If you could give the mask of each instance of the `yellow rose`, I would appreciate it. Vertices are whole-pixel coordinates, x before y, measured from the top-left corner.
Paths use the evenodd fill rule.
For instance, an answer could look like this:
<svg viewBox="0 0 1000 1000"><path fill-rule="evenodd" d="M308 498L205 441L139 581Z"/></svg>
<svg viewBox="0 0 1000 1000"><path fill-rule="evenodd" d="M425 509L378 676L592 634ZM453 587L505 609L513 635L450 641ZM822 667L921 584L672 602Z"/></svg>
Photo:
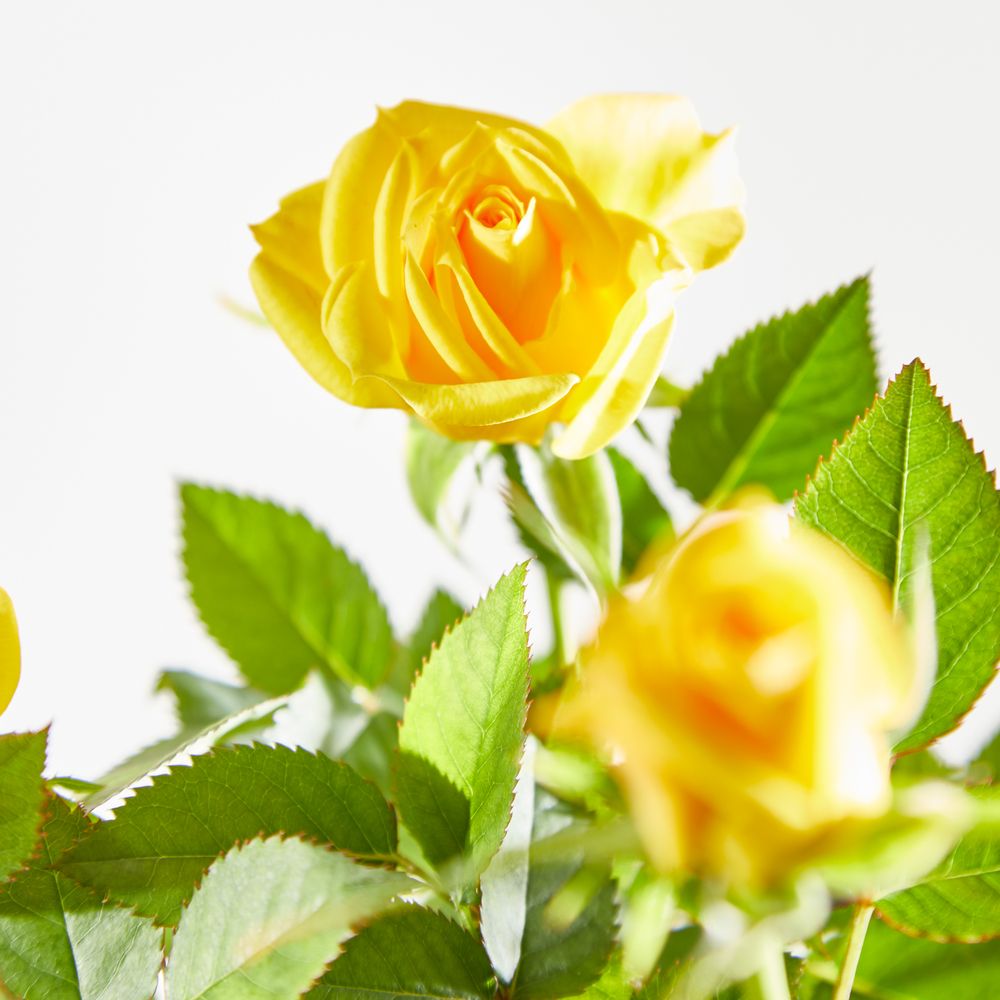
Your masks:
<svg viewBox="0 0 1000 1000"><path fill-rule="evenodd" d="M12 603L6 592L0 587L0 714L4 711L10 702L18 684L20 673L20 649L17 623Z"/></svg>
<svg viewBox="0 0 1000 1000"><path fill-rule="evenodd" d="M693 871L748 885L767 884L824 853L862 819L881 816L890 804L890 732L912 714L915 680L902 630L893 619L888 594L877 579L832 542L788 519L782 508L771 504L710 515L659 564L638 595L622 596L611 606L594 645L583 652L579 682L556 714L557 730L583 736L613 754L637 827L653 861L664 870Z"/></svg>
<svg viewBox="0 0 1000 1000"><path fill-rule="evenodd" d="M674 298L697 271L722 261L741 239L744 226L732 134L706 135L687 100L665 96L615 95L584 100L557 116L546 131L495 114L410 102L380 112L374 125L349 141L326 179L287 196L274 216L252 229L261 248L250 274L262 310L301 364L327 391L356 406L400 408L453 439L537 442L554 420L566 425L552 447L563 457L580 457L598 450L637 416L660 370L673 320Z"/></svg>

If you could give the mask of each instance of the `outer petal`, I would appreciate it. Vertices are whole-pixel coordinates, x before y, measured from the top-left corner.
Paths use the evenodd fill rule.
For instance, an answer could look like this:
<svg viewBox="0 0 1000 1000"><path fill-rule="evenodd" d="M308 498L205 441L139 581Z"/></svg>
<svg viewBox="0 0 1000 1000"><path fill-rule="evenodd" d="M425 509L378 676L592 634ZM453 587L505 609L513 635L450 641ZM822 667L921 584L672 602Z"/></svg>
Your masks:
<svg viewBox="0 0 1000 1000"><path fill-rule="evenodd" d="M515 443L538 444L543 440L545 433L553 418L551 411L559 405L558 401L553 408L545 409L526 417L483 427L468 427L427 424L434 430L446 437L461 441L477 441L486 440L498 443Z"/></svg>
<svg viewBox="0 0 1000 1000"><path fill-rule="evenodd" d="M337 356L346 366L353 378L377 372L403 377L405 373L390 331L387 305L378 291L371 263L358 263L344 268L334 277L323 301L321 322L325 337Z"/></svg>
<svg viewBox="0 0 1000 1000"><path fill-rule="evenodd" d="M20 675L20 647L17 623L12 603L6 592L0 587L0 714L6 709L17 687Z"/></svg>
<svg viewBox="0 0 1000 1000"><path fill-rule="evenodd" d="M261 224L250 227L262 250L249 269L251 282L263 312L297 360L323 388L347 402L363 406L399 406L399 401L395 394L374 392L371 387L357 390L353 387L351 374L322 332L322 304L332 285L323 265L319 237L319 223L325 184L320 182L294 192L282 200L278 212ZM340 285L344 283L345 273L340 276Z"/></svg>
<svg viewBox="0 0 1000 1000"><path fill-rule="evenodd" d="M673 245L696 272L714 267L728 258L742 239L745 231L745 218L738 208L729 208L695 213L680 218L668 224L664 230Z"/></svg>
<svg viewBox="0 0 1000 1000"><path fill-rule="evenodd" d="M644 404L661 369L674 319L674 305L677 296L690 281L690 272L684 269L661 270L658 258L651 246L639 244L634 250L630 266L635 289L616 317L608 340L582 382L564 406L562 417L568 424L552 443L552 450L561 457L572 459L586 457L603 447L634 420Z"/></svg>
<svg viewBox="0 0 1000 1000"><path fill-rule="evenodd" d="M548 127L565 146L579 174L606 207L634 215L674 237L676 229L678 242L692 268L710 267L727 257L742 236L743 187L737 171L731 131L716 137L703 132L691 104L684 98L666 95L619 94L586 98L560 113ZM693 223L686 219L707 213L720 214L720 218Z"/></svg>
<svg viewBox="0 0 1000 1000"><path fill-rule="evenodd" d="M552 138L548 132L525 122L497 114L475 110L415 101L406 101L380 113L400 136L421 136L425 151L439 154L462 139L479 124L496 129L517 129L527 134L539 142L547 149L565 160L567 154Z"/></svg>
<svg viewBox="0 0 1000 1000"><path fill-rule="evenodd" d="M563 399L579 380L574 374L553 374L485 382L450 385L434 385L385 376L375 376L358 380L360 384L374 381L392 388L420 418L440 428L464 427L484 429L529 417L546 409ZM486 431L475 436L488 437Z"/></svg>
<svg viewBox="0 0 1000 1000"><path fill-rule="evenodd" d="M400 150L401 142L380 114L372 126L352 138L344 147L336 159L325 187L321 218L318 230L322 248L322 257L328 273L333 274L343 267L362 260L373 260L375 255L375 223L376 207L386 175Z"/></svg>
<svg viewBox="0 0 1000 1000"><path fill-rule="evenodd" d="M381 406L400 407L399 396L376 385L353 386L351 374L324 336L321 324L322 294L281 267L262 252L251 265L250 278L259 303L266 317L295 357L317 383L334 395L354 405L373 407Z"/></svg>
<svg viewBox="0 0 1000 1000"><path fill-rule="evenodd" d="M735 131L731 129L717 136L703 135L700 148L694 155L665 211L662 228L673 244L681 251L692 268L701 270L713 267L727 259L744 236L745 218L743 212L744 190L739 174L735 148Z"/></svg>
<svg viewBox="0 0 1000 1000"><path fill-rule="evenodd" d="M276 213L262 223L250 227L261 249L275 264L301 280L322 296L328 283L328 276L324 268L319 243L319 229L325 183L317 182L294 192L283 198Z"/></svg>

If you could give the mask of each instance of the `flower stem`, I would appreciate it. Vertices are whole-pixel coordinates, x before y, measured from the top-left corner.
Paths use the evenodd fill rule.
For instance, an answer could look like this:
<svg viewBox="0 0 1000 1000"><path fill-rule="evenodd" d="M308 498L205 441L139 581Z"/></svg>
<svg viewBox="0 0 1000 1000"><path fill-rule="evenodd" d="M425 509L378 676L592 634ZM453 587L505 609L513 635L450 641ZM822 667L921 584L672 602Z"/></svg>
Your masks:
<svg viewBox="0 0 1000 1000"><path fill-rule="evenodd" d="M566 657L565 626L562 609L561 598L562 584L551 572L547 570L546 579L549 605L553 634L553 647L552 656L557 668L565 667Z"/></svg>
<svg viewBox="0 0 1000 1000"><path fill-rule="evenodd" d="M757 983L761 997L765 1000L790 1000L790 993L785 965L783 948L777 948L769 948L763 957L764 961L757 974Z"/></svg>
<svg viewBox="0 0 1000 1000"><path fill-rule="evenodd" d="M837 980L832 1000L849 1000L852 990L867 930L875 907L867 902L858 902L855 908L848 934L847 947Z"/></svg>

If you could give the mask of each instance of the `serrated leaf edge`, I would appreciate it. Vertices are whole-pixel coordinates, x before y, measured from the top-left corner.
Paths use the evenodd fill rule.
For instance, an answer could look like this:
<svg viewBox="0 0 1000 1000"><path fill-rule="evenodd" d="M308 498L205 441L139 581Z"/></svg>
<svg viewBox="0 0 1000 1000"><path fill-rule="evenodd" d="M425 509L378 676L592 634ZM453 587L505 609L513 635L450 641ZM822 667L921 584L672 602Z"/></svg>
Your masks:
<svg viewBox="0 0 1000 1000"><path fill-rule="evenodd" d="M876 902L875 911L880 921L889 927L911 939L926 940L941 944L981 944L1000 938L1000 932L982 935L946 935L929 932L925 932L889 917Z"/></svg>
<svg viewBox="0 0 1000 1000"><path fill-rule="evenodd" d="M351 567L357 570L366 582L389 623L392 634L391 622L385 604L361 562L354 557L347 547L334 541L327 530L311 519L301 508L284 506L276 501L248 491L239 491L192 480L177 480L177 493L180 505L180 555L188 602L193 607L196 617L212 640L219 646L243 677L253 686L257 683L245 675L237 657L206 620L199 605L194 598L194 585L190 577L187 558L188 546L187 537L188 505L184 495L186 487L220 496L230 496L242 501L249 501L300 521L322 536L333 549L340 552ZM300 636L316 656L315 667L330 668L339 678L339 673L329 664L327 655L316 649L307 637ZM344 672L351 678L340 677L344 682L361 684L360 678L354 677L351 665L344 663ZM269 600L273 600L264 580L247 566L248 570L266 594ZM382 679L391 667L391 655L387 660ZM397 643L393 632L392 643Z"/></svg>
<svg viewBox="0 0 1000 1000"><path fill-rule="evenodd" d="M420 668L416 671L408 693L404 700L404 714L417 683L423 675L424 670L433 655L448 636L452 634L456 628L467 620L496 590L502 580L518 569L522 569L524 573L521 591L521 612L525 622L525 637L527 670L524 705L520 718L520 728L523 736L517 762L517 773L520 774L524 757L527 734L527 723L531 699L530 668L532 661L531 631L528 622L525 585L529 569L534 559L530 558L517 563L484 593L469 610L463 613L453 624L446 627L437 641L432 643L430 652L422 658ZM398 746L394 755L393 772L393 792L397 790L396 782L399 751ZM513 795L502 831L505 837L512 819ZM464 792L448 780L458 792L464 796ZM401 729L404 719L400 718L396 726Z"/></svg>
<svg viewBox="0 0 1000 1000"><path fill-rule="evenodd" d="M48 764L49 740L51 725L47 725L38 730L28 730L2 734L0 738L15 737L27 737L44 735L44 746L42 764L39 775L39 789L41 793L41 805L39 810L37 823L34 829L34 844L28 856L23 859L19 868L0 880L0 892L8 884L17 880L17 876L23 874L29 867L30 862L39 860L43 847L43 830L51 815L49 810L51 798L55 796L48 787L44 774Z"/></svg>
<svg viewBox="0 0 1000 1000"><path fill-rule="evenodd" d="M417 902L398 899L394 905L378 914L359 921L351 925L351 936L342 943L339 954L327 964L322 973L316 977L302 996L307 996L309 991L322 985L322 980L344 954L351 943L358 935L391 913L398 913L405 909L410 909L429 914L446 922L454 928L465 934L482 948L482 942L466 928L445 913L423 905ZM496 981L495 971L492 980Z"/></svg>
<svg viewBox="0 0 1000 1000"><path fill-rule="evenodd" d="M289 747L283 744L270 745L256 742L228 747L215 747L193 758L191 763L181 763L170 765L167 770L152 779L152 784L129 789L129 794L115 813L113 819L93 823L86 833L64 853L63 857L70 855L78 846L93 836L98 827L116 822L131 801L155 787L157 781L175 776L175 771L187 771L193 768L193 760L205 757L216 757L259 749L271 751L283 751L293 756L300 755L316 759L321 757L334 764L353 770L347 762L328 757L320 752L312 752L303 747ZM251 836L236 839L230 846L219 851L203 868L193 884L190 896L181 902L181 911L185 910L210 868L236 846L273 838L284 839L296 839L325 849L371 867L382 868L395 867L394 858L386 855L360 854L347 850L320 838L300 832L290 834L286 831L279 831L269 834L262 830ZM176 928L179 924L165 921L161 915L142 911L139 903L131 904L113 897L109 890L102 896L99 889L56 867L54 870L105 903L109 902L141 919L149 920L158 928ZM399 823L395 804L386 798L376 784L354 771L358 778L375 789L386 803L394 821Z"/></svg>
<svg viewBox="0 0 1000 1000"><path fill-rule="evenodd" d="M874 332L871 281L872 270L870 269L850 281L843 282L832 291L814 298L797 307L790 307L781 312L759 321L739 336L705 368L689 391L686 404L718 366L734 352L738 347L770 326L782 323L807 310L817 308L828 300L857 286L863 286L865 290L865 317L869 348L875 363L877 379L878 341ZM672 453L673 431L671 430L668 446L668 456ZM683 416L684 410L683 404L679 409L675 426ZM809 348L809 357L818 345L819 340ZM710 497L706 497L703 503L712 506ZM691 491L685 487L680 487L692 496ZM782 390L782 395L788 386L787 382ZM856 418L851 430L858 423ZM718 490L718 483L713 492ZM725 476L719 481L724 482Z"/></svg>
<svg viewBox="0 0 1000 1000"><path fill-rule="evenodd" d="M850 428L839 441L835 440L827 457L820 456L813 474L807 477L802 491L796 490L792 501L793 511L797 512L800 499L805 499L810 490L816 489L814 482L825 464L833 461L839 450L862 422L868 418L885 399L891 389L908 369L920 370L926 377L929 389L935 399L941 406L952 425L958 427L967 442L974 459L978 459L983 473L992 484L994 491L997 491L997 468L990 469L984 451L976 448L973 437L967 433L963 421L953 416L952 403L946 402L933 379L929 366L925 364L921 357L916 356L889 379L883 392L876 395L864 412L856 417ZM893 760L927 749L956 731L974 710L994 681L990 680L984 685L963 713L956 717L951 728L932 737L925 742L894 754ZM856 556L842 542L823 531L823 535L835 543L857 561ZM1000 670L1000 660L993 667L994 680Z"/></svg>

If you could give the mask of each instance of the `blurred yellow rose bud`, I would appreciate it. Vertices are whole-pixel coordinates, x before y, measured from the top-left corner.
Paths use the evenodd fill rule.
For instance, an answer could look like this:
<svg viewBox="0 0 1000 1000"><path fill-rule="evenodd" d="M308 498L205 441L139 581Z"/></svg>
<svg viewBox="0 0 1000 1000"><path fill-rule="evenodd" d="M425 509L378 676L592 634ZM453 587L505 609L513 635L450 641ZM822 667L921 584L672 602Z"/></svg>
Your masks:
<svg viewBox="0 0 1000 1000"><path fill-rule="evenodd" d="M354 405L405 409L450 438L536 443L554 420L566 425L552 446L563 457L580 457L598 450L637 416L659 372L671 329L675 297L696 272L722 261L741 239L744 226L732 134L706 135L686 99L659 95L617 95L586 99L563 112L544 130L496 115L412 102L379 112L375 125L353 138L338 156L328 179L288 195L274 216L252 229L261 249L250 272L262 311L306 370L328 391Z"/></svg>
<svg viewBox="0 0 1000 1000"><path fill-rule="evenodd" d="M593 646L583 652L580 681L557 712L556 731L581 736L612 754L641 836L653 861L664 870L692 871L747 885L765 885L819 857L861 818L879 816L890 806L890 732L913 715L915 683L903 630L893 619L888 594L876 579L835 544L789 519L782 508L771 504L710 515L659 564L638 595L622 596L613 604Z"/></svg>
<svg viewBox="0 0 1000 1000"><path fill-rule="evenodd" d="M12 698L20 678L20 647L17 623L12 603L7 593L0 587L0 714L6 709Z"/></svg>

